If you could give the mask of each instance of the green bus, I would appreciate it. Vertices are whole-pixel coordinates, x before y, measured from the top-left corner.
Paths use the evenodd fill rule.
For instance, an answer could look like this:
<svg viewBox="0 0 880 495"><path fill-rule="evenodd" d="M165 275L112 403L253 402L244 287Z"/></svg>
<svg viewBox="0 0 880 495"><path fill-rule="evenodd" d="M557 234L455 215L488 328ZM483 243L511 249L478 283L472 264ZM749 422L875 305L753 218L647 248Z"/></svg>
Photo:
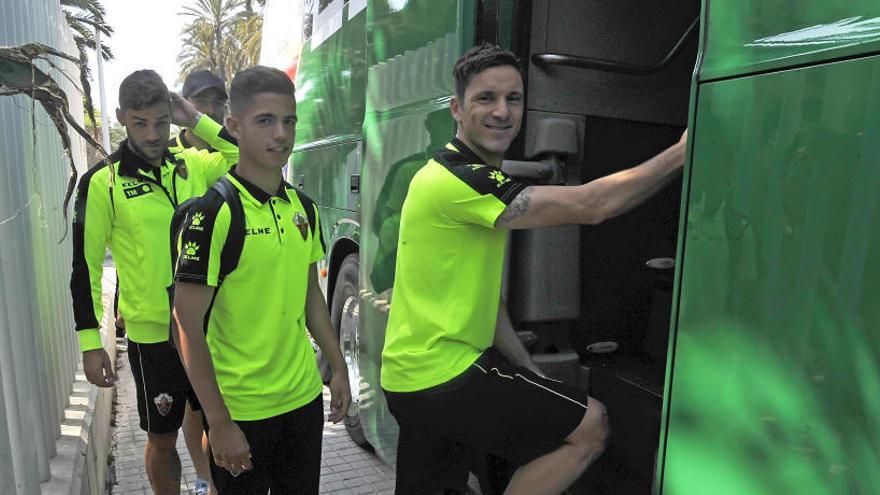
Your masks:
<svg viewBox="0 0 880 495"><path fill-rule="evenodd" d="M546 373L577 386L607 404L614 434L608 451L573 487L573 493L757 494L880 494L880 303L880 180L880 4L876 1L758 0L269 0L266 5L262 63L287 70L297 85L299 125L287 177L319 203L328 252L321 265L322 282L349 367L355 400L345 425L353 438L393 466L398 431L379 386L381 354L393 287L400 210L411 176L455 131L449 112L453 62L472 45L489 40L515 52L525 65L527 97L524 127L504 166L536 182L579 184L639 163L672 143L688 126L690 143L683 180L666 188L640 208L600 225L513 232L509 246L504 294L522 340Z"/></svg>

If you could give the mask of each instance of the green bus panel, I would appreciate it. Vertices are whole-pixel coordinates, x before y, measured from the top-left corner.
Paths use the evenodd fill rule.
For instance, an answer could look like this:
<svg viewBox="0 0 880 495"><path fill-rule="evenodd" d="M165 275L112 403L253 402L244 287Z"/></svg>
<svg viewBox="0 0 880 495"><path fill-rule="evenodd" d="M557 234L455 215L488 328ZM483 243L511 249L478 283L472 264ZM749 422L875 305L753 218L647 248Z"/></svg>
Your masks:
<svg viewBox="0 0 880 495"><path fill-rule="evenodd" d="M302 183L303 189L318 205L323 237L328 251L319 266L329 272L336 268L329 265L330 255L341 239L352 239L356 244L359 234L358 195L351 192L350 181L344 179L358 173L361 162L361 142L355 141L297 151L291 155L288 181L295 185ZM329 303L332 299L332 293L327 292L329 283L327 277L321 277L320 282Z"/></svg>
<svg viewBox="0 0 880 495"><path fill-rule="evenodd" d="M361 141L350 141L328 146L295 150L290 159L289 181L294 185L302 184L304 191L321 206L355 211L358 207L358 195L351 190L351 176L358 174L361 162Z"/></svg>
<svg viewBox="0 0 880 495"><path fill-rule="evenodd" d="M363 10L350 17L349 5L345 4L339 17L342 25L315 47L311 40L305 42L296 79L299 123L298 121L296 145L290 160L288 179L294 185L302 185L303 189L319 206L324 239L328 248L327 258L321 262L322 268L329 270L330 253L340 239L358 239L358 195L351 190L351 176L359 174L361 163L361 132L365 103L364 91L366 74L365 65L366 14ZM326 278L320 278L325 293L329 286Z"/></svg>
<svg viewBox="0 0 880 495"><path fill-rule="evenodd" d="M880 50L880 3L876 0L816 1L769 0L704 0L703 12L705 39L705 59L700 75L701 81L818 62L835 58L846 57Z"/></svg>
<svg viewBox="0 0 880 495"><path fill-rule="evenodd" d="M880 170L880 57L874 56L701 85L697 90L695 123L691 135L693 151L685 193L677 329L672 340L665 434L665 455L660 452L662 493L672 495L880 494L880 303ZM772 19L754 4L748 16Z"/></svg>
<svg viewBox="0 0 880 495"><path fill-rule="evenodd" d="M304 43L296 79L299 124L297 128L296 149L306 146L318 146L359 139L363 120L365 101L364 93L366 72L365 67L365 45L366 13L362 10L349 19L349 4L342 8L340 27L314 48L311 40Z"/></svg>

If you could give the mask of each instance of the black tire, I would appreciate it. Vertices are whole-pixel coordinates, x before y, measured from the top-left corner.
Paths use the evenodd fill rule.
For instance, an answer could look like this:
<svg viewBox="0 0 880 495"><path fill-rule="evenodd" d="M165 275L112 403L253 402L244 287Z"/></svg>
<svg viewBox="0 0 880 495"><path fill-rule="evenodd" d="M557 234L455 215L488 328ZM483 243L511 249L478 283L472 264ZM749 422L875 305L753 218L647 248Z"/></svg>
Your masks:
<svg viewBox="0 0 880 495"><path fill-rule="evenodd" d="M329 295L328 304L330 307L330 313L331 323L338 341L340 334L340 324L344 302L350 293L357 297L357 290L359 278L359 261L357 253L352 253L345 257L340 267L333 293ZM332 371L328 362L324 357L321 349L317 347L316 357L322 381L325 385L328 385L332 376ZM342 288L344 285L348 287L345 291L345 296ZM352 286L354 292L350 291Z"/></svg>
<svg viewBox="0 0 880 495"><path fill-rule="evenodd" d="M359 304L358 288L359 278L359 259L357 253L351 253L344 258L339 270L332 298L331 313L331 323L339 340L340 330L344 313L353 310L352 304ZM359 411L352 415L348 415L344 421L349 437L358 445L364 448L370 448L370 444L366 440L359 417ZM358 390L352 390L353 405L349 412L357 409L356 401ZM328 382L332 373L326 364Z"/></svg>

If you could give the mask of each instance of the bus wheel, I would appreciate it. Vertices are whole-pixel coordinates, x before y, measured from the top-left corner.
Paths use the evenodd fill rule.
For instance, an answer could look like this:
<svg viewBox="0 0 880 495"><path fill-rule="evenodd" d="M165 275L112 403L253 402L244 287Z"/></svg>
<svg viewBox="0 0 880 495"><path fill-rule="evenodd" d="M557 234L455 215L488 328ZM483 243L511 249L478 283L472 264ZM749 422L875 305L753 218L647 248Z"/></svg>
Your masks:
<svg viewBox="0 0 880 495"><path fill-rule="evenodd" d="M358 286L359 268L358 253L348 255L342 262L333 295L332 304L331 321L337 332L342 353L348 368L352 402L344 422L350 438L358 445L362 447L369 446L364 435L359 416L359 403L360 373L358 356L359 344L359 307Z"/></svg>

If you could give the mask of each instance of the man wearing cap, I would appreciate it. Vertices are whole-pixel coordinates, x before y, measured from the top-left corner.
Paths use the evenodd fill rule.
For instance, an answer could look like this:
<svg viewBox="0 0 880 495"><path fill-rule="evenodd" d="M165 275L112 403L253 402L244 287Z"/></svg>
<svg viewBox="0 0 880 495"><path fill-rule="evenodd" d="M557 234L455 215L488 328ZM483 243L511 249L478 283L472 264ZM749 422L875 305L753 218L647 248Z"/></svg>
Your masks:
<svg viewBox="0 0 880 495"><path fill-rule="evenodd" d="M216 122L223 124L225 108L228 97L223 80L209 70L197 70L190 73L185 79L181 94L189 102L200 112L207 115ZM206 149L211 152L215 150L205 141L183 127L176 137L171 140L168 145L169 151L175 155L186 148ZM229 141L232 136L222 136Z"/></svg>

